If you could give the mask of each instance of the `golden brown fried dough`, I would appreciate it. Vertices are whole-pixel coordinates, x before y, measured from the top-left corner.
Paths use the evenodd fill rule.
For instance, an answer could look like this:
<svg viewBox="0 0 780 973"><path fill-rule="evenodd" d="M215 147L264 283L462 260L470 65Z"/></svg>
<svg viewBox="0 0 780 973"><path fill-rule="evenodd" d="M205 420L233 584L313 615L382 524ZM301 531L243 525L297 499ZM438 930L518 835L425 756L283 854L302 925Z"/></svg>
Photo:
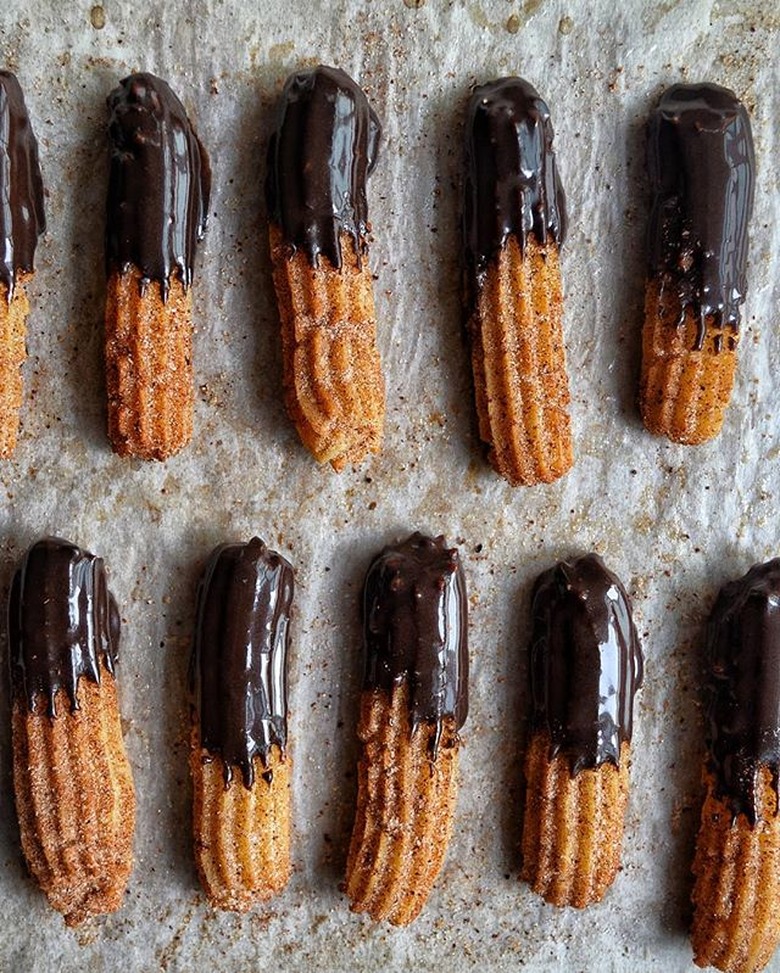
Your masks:
<svg viewBox="0 0 780 973"><path fill-rule="evenodd" d="M407 925L417 917L424 905L441 868L452 831L456 798L459 743L453 717L442 720L441 737L434 757L433 747L436 724L420 723L413 734L409 729L410 702L407 683L400 683L389 698L382 690L362 693L358 736L362 745L358 769L357 810L346 870L346 891L354 912L367 912L374 920L387 920L395 925Z"/></svg>
<svg viewBox="0 0 780 973"><path fill-rule="evenodd" d="M492 260L477 291L469 328L480 436L489 446L488 458L497 472L515 486L555 481L572 467L573 457L568 405L570 401L562 325L563 306L558 246L554 241L541 245L531 235L526 240L524 254L513 234L508 237L506 244Z"/></svg>
<svg viewBox="0 0 780 973"><path fill-rule="evenodd" d="M700 967L712 966L726 973L755 973L767 965L780 939L780 818L777 806L777 794L770 768L764 767L759 770L756 794L758 817L754 826L742 812L734 818L729 801L718 797L714 775L705 771L707 794L703 808L693 867L695 883L692 895L694 910L691 938L695 962Z"/></svg>
<svg viewBox="0 0 780 973"><path fill-rule="evenodd" d="M365 255L359 258L353 238L344 232L340 238L342 266L336 269L322 254L316 267L301 249L291 254L277 225L269 225L273 273L281 322L285 398L286 406L302 440L318 462L330 462L336 471L360 462L369 454L380 451L385 409L384 383L376 340L376 325L371 272Z"/></svg>
<svg viewBox="0 0 780 973"><path fill-rule="evenodd" d="M667 291L661 301L660 286L656 279L647 283L640 397L643 421L648 431L682 444L699 444L715 437L720 431L731 394L737 363L738 330L731 327L718 327L714 317L706 318L703 341L699 334L700 325L692 308L686 308L683 324L679 324L682 311L679 297Z"/></svg>
<svg viewBox="0 0 780 973"><path fill-rule="evenodd" d="M147 459L164 460L181 450L192 438L194 387L192 360L192 294L175 275L170 278L168 300L163 302L159 287L153 283L140 290L141 273L134 268L126 273L112 272L108 282L105 324L105 354L109 435L114 451L119 455Z"/></svg>
<svg viewBox="0 0 780 973"><path fill-rule="evenodd" d="M547 733L535 733L526 752L525 769L527 793L522 842L523 864L521 878L528 882L533 890L553 905L582 908L600 901L614 880L619 868L629 785L630 746L624 742L621 747L619 768L611 763L603 763L594 768L586 768L573 775L568 757L560 752L550 760L550 739Z"/></svg>
<svg viewBox="0 0 780 973"><path fill-rule="evenodd" d="M16 281L11 302L4 295L0 300L0 458L9 458L16 448L19 425L19 414L23 399L23 389L21 367L26 359L26 326L29 304L25 291L25 280L29 280L31 275L19 275Z"/></svg>
<svg viewBox="0 0 780 973"><path fill-rule="evenodd" d="M271 748L265 761L256 756L254 780L251 787L246 787L239 773L226 785L223 763L201 747L198 731L194 729L190 763L193 782L193 830L196 866L201 881L212 907L243 912L284 889L291 873L291 787L292 765L289 755L282 755L278 745Z"/></svg>
<svg viewBox="0 0 780 973"><path fill-rule="evenodd" d="M44 697L32 712L20 696L14 700L12 714L14 789L23 852L30 870L54 908L63 913L67 925L76 926L89 917L118 910L132 869L135 802L132 778L123 743L114 676L104 671L99 685L82 678L78 687L79 709L72 712L66 691L60 690L55 700L57 716L49 717Z"/></svg>

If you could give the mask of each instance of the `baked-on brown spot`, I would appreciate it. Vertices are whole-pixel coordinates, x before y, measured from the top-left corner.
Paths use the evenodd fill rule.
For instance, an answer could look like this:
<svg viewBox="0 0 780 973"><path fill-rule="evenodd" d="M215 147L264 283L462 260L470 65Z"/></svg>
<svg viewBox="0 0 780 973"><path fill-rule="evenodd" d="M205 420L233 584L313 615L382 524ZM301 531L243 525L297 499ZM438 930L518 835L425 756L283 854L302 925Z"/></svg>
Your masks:
<svg viewBox="0 0 780 973"><path fill-rule="evenodd" d="M29 311L29 304L25 291L25 281L30 280L32 275L17 274L13 297L10 304L7 299L7 288L1 288L0 303L0 458L9 458L16 448L19 425L19 415L23 399L23 389L21 368L27 356L26 347L26 324Z"/></svg>
<svg viewBox="0 0 780 973"><path fill-rule="evenodd" d="M380 451L385 411L385 391L376 339L376 323L371 273L366 255L360 261L351 234L341 233L342 267L337 270L323 254L314 268L303 250L291 253L278 226L272 223L269 230L274 281L281 323L285 404L302 440L318 462L329 462L337 472L350 464L359 464L368 454Z"/></svg>
<svg viewBox="0 0 780 973"><path fill-rule="evenodd" d="M523 863L521 877L548 902L557 906L573 906L581 908L600 901L613 881L619 868L629 784L630 745L626 742L621 745L619 769L608 761L592 769L583 769L572 777L568 755L560 752L550 760L550 736L546 731L535 733L529 743L524 764L527 789L522 842Z"/></svg>
<svg viewBox="0 0 780 973"><path fill-rule="evenodd" d="M761 766L758 777L756 808L759 816L754 828L741 812L734 822L729 804L717 795L715 778L706 770L704 776L707 788L693 866L695 881L692 897L694 912L691 935L695 963L702 967L713 966L727 973L754 973L767 965L780 939L780 818L777 805L777 791L769 768Z"/></svg>
<svg viewBox="0 0 780 973"><path fill-rule="evenodd" d="M570 400L562 325L563 306L558 244L541 244L529 233L523 253L513 234L489 264L476 291L473 311L468 325L480 436L489 446L488 459L496 471L513 485L530 485L557 480L572 467L573 457L568 405Z"/></svg>
<svg viewBox="0 0 780 973"><path fill-rule="evenodd" d="M381 690L362 692L358 734L362 746L358 766L358 790L356 814L347 863L345 889L354 912L367 912L374 920L386 920L395 925L407 925L421 912L440 870L452 832L457 789L458 738L453 717L444 717L435 760L432 753L436 724L423 722L411 733L408 685L405 681L396 685L391 697Z"/></svg>
<svg viewBox="0 0 780 973"><path fill-rule="evenodd" d="M163 460L177 453L190 441L192 434L194 402L194 383L192 359L192 296L175 274L170 275L168 299L163 302L158 281L150 281L141 294L141 272L134 267L123 273L113 271L108 280L105 321L105 357L108 404L108 433L114 451L119 455L146 459Z"/></svg>
<svg viewBox="0 0 780 973"><path fill-rule="evenodd" d="M81 678L78 689L79 709L71 713L67 691L60 689L55 698L57 717L48 717L46 698L38 697L36 710L31 713L24 698L14 699L12 713L13 771L15 799L24 856L30 871L55 909L62 913L68 926L78 925L90 916L115 911L120 907L133 864L132 848L135 818L135 799L132 777L123 742L114 677L103 670L100 685Z"/></svg>
<svg viewBox="0 0 780 973"><path fill-rule="evenodd" d="M193 728L190 760L193 788L193 831L195 860L201 883L212 907L243 912L281 891L288 881L291 871L291 786L292 764L288 755L282 756L279 746L271 746L265 766L260 757L255 757L255 778L252 788L245 787L241 773L234 772L230 785L226 787L223 761L201 748L198 728Z"/></svg>
<svg viewBox="0 0 780 973"><path fill-rule="evenodd" d="M693 307L686 308L684 320L680 323L681 303L673 287L665 288L662 300L659 280L649 280L646 289L640 396L641 411L645 426L653 434L666 436L672 441L683 444L699 444L715 437L720 431L731 394L737 362L738 330L732 326L717 327L712 317L706 317L703 343L698 342L700 324Z"/></svg>

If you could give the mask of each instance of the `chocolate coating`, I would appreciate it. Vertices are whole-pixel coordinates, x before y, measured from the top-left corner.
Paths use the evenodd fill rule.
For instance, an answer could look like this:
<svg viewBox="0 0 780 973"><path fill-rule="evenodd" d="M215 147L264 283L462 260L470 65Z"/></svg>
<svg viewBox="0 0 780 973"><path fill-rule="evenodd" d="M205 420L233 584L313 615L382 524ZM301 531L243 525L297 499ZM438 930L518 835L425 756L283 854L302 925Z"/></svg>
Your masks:
<svg viewBox="0 0 780 973"><path fill-rule="evenodd" d="M627 593L618 577L608 570L599 555L590 553L571 562L562 561L538 577L532 596L533 630L530 652L534 730L548 730L552 745L551 758L561 751L569 758L572 776L586 768L594 768L608 761L619 767L621 744L631 740L633 700L643 678L643 659Z"/></svg>
<svg viewBox="0 0 780 973"><path fill-rule="evenodd" d="M565 196L557 170L549 108L533 86L520 78L508 77L477 87L469 102L466 127L466 171L464 213L464 240L467 264L477 273L482 273L495 254L504 247L510 234L514 234L523 252L529 232L542 244L550 239L561 245L565 236L567 221Z"/></svg>
<svg viewBox="0 0 780 973"><path fill-rule="evenodd" d="M109 134L111 147L106 236L106 251L109 270L116 268L123 274L133 265L142 273L142 289L152 280L160 282L163 299L167 299L170 276L176 269L184 286L189 287L192 281L196 244L205 233L211 180L208 158L179 100L165 81L147 72L126 77L109 96L107 102L110 113Z"/></svg>
<svg viewBox="0 0 780 973"><path fill-rule="evenodd" d="M366 180L376 162L381 126L363 91L343 70L319 65L316 69L295 73L288 78L279 103L276 128L269 145L266 190L270 217L281 229L285 242L295 250L303 250L314 267L323 253L337 269L342 265L340 235L347 232L353 239L358 256L366 249L365 237L368 226Z"/></svg>
<svg viewBox="0 0 780 973"><path fill-rule="evenodd" d="M197 626L194 644L191 677L200 724L201 747L223 760L226 785L231 783L234 767L240 768L246 788L254 785L254 758L259 756L265 767L271 746L276 745L284 752L287 739L287 660L289 615L294 592L294 574L290 564L256 537L247 544L230 544L217 547L210 558L199 589Z"/></svg>
<svg viewBox="0 0 780 973"><path fill-rule="evenodd" d="M46 230L42 181L38 157L38 145L30 122L21 88L16 77L8 71L0 71L0 233L3 245L3 253L0 262L0 279L6 284L8 301L12 300L17 273L32 272L34 268L34 258L38 237Z"/></svg>
<svg viewBox="0 0 780 973"><path fill-rule="evenodd" d="M717 325L737 327L747 287L748 223L751 215L754 195L755 163L749 115L734 93L715 84L678 84L666 90L649 122L648 165L653 197L649 231L649 272L679 296L683 316L690 307L701 322L697 347L702 347L705 331L705 318L712 317Z"/></svg>
<svg viewBox="0 0 780 973"><path fill-rule="evenodd" d="M457 549L446 549L443 536L434 539L415 533L402 543L386 547L370 566L365 580L363 610L365 665L363 688L368 691L381 690L390 694L395 685L405 680L409 683L411 732L423 721L436 722L435 747L441 734L441 725L444 717L453 717L458 729L463 726L468 712L468 693L467 601L465 580Z"/></svg>
<svg viewBox="0 0 780 973"><path fill-rule="evenodd" d="M710 678L709 733L709 762L719 793L731 806L734 817L743 812L754 825L757 817L756 789L759 771L763 766L771 769L776 793L780 768L780 558L752 567L743 578L725 585L720 591L707 626L707 660Z"/></svg>
<svg viewBox="0 0 780 973"><path fill-rule="evenodd" d="M60 688L66 691L73 711L79 710L78 683L82 676L99 685L103 668L113 674L119 646L120 622L116 603L108 590L103 560L65 540L49 537L38 541L30 547L13 579L10 595L8 620L10 660L13 694L24 696L30 711L36 711L40 697L46 699L48 716L56 717L55 698Z"/></svg>

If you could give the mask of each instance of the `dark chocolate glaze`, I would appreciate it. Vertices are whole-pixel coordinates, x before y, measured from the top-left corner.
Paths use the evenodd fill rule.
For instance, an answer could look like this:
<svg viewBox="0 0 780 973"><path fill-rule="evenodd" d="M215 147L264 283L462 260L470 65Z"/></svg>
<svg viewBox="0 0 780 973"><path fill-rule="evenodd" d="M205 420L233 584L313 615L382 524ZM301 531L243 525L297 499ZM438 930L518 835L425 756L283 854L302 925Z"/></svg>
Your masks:
<svg viewBox="0 0 780 973"><path fill-rule="evenodd" d="M649 274L659 278L662 290L669 287L681 300L681 321L689 307L699 320L698 348L702 347L706 328L705 318L712 317L717 326L738 326L747 286L748 225L753 205L755 164L749 114L732 91L713 84L679 84L667 89L651 117L649 126L648 165L653 197L649 231Z"/></svg>
<svg viewBox="0 0 780 973"><path fill-rule="evenodd" d="M376 162L381 127L362 90L343 70L319 65L316 69L295 73L288 78L279 103L276 128L269 146L266 190L270 217L281 229L285 241L292 249L305 251L312 265L317 266L320 254L324 254L335 268L342 266L340 235L345 232L353 238L358 258L365 251L368 220L366 181Z"/></svg>
<svg viewBox="0 0 780 973"><path fill-rule="evenodd" d="M253 759L258 756L265 767L271 746L277 745L284 754L287 738L287 660L289 616L295 587L292 565L256 537L247 544L231 544L218 547L212 554L199 588L198 611L191 675L200 725L201 747L223 760L226 786L231 783L234 767L240 768L246 788L252 788L255 778Z"/></svg>
<svg viewBox="0 0 780 973"><path fill-rule="evenodd" d="M477 274L482 273L496 253L504 247L510 234L514 234L522 250L531 231L541 245L550 240L563 244L567 223L565 195L557 171L549 109L532 85L520 78L508 77L477 87L469 102L466 129L466 170L463 231L467 265Z"/></svg>
<svg viewBox="0 0 780 973"><path fill-rule="evenodd" d="M37 142L32 129L21 88L16 77L8 71L0 71L0 232L3 244L3 255L0 261L0 278L6 285L8 302L12 300L17 273L32 272L34 268L34 256L38 238L45 230L45 219L42 180L39 166Z"/></svg>
<svg viewBox="0 0 780 973"><path fill-rule="evenodd" d="M619 767L621 744L631 740L633 701L643 677L643 659L627 593L618 577L606 568L599 555L590 553L571 562L562 561L538 577L534 590L532 608L531 679L534 729L549 731L552 748L551 757L562 751L569 759L572 776L586 768L594 768L608 761Z"/></svg>
<svg viewBox="0 0 780 973"><path fill-rule="evenodd" d="M423 721L435 722L434 755L438 745L444 717L454 717L457 729L464 725L468 709L467 601L465 580L457 549L446 549L443 536L433 539L416 532L402 543L386 547L372 563L365 580L363 610L365 662L364 689L391 693L395 685L405 680L409 683L411 732Z"/></svg>
<svg viewBox="0 0 780 973"><path fill-rule="evenodd" d="M79 680L83 677L99 685L103 667L113 674L119 646L120 622L116 603L108 590L103 560L65 540L49 537L38 541L30 547L13 579L9 601L9 648L13 693L23 697L31 711L36 711L41 696L46 701L48 716L56 717L55 698L60 689L66 690L73 711L80 709L77 693Z"/></svg>
<svg viewBox="0 0 780 973"><path fill-rule="evenodd" d="M117 267L123 274L133 265L142 273L142 288L154 279L160 283L163 300L167 299L170 276L176 269L184 286L189 287L192 281L196 244L205 233L211 180L208 158L179 100L165 81L147 73L126 77L108 98L111 153L107 210L106 249L109 272Z"/></svg>
<svg viewBox="0 0 780 973"><path fill-rule="evenodd" d="M707 660L711 681L709 715L709 761L719 794L730 804L734 818L743 812L753 825L757 818L757 777L762 766L770 769L777 795L780 766L780 558L753 566L744 577L723 587L712 610L707 629Z"/></svg>

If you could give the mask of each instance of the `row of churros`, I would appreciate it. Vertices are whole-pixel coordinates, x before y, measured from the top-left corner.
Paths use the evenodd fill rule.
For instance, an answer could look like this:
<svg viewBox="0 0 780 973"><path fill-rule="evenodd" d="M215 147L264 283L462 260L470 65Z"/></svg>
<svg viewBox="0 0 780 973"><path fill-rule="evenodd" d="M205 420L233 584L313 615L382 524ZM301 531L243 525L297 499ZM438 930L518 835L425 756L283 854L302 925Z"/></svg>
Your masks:
<svg viewBox="0 0 780 973"><path fill-rule="evenodd" d="M120 618L101 559L66 541L48 537L31 546L13 580L9 606L14 784L23 851L31 872L69 925L119 907L132 867L135 791L122 737L115 682ZM468 710L467 594L460 556L443 541L416 534L381 551L368 568L363 591L364 672L357 729L360 745L357 804L344 888L354 910L400 926L411 922L422 909L442 866L455 819L459 738ZM522 842L522 876L548 903L582 908L601 900L618 872L628 794L634 696L643 679L643 659L626 590L596 553L556 565L538 577L533 594L530 656L531 730L525 753L526 796ZM209 901L216 908L243 911L281 891L291 873L291 764L287 720L287 658L294 579L292 565L255 537L249 543L221 545L213 552L201 579L191 669L194 860ZM780 817L777 810L780 757L780 558L752 568L744 578L723 587L709 621L707 641L710 688L708 755L703 766L706 793L695 859L693 945L697 964L743 973L765 966L780 936Z"/></svg>
<svg viewBox="0 0 780 973"><path fill-rule="evenodd" d="M281 326L286 406L302 440L317 460L341 469L380 449L385 407L367 237L369 228L365 181L376 163L381 127L361 88L341 70L322 66L291 75L283 90L268 155L267 190L271 255ZM566 201L556 165L549 108L530 84L516 77L476 87L468 108L464 194L465 298L480 434L494 468L512 484L550 483L573 465L559 251L566 231ZM712 84L679 84L668 89L650 118L649 177L653 193L640 403L647 429L681 443L700 443L718 434L734 380L740 308L746 293L747 230L754 193L754 156L748 113L731 91ZM109 438L117 454L159 460L174 455L190 441L193 421L192 284L196 243L205 230L211 180L208 158L180 102L165 82L148 73L128 76L109 97L111 156L106 238L108 273L105 338ZM44 219L37 149L17 80L6 71L1 78L5 165L0 170L11 205L4 209L6 258L0 269L8 298L0 346L0 455L11 455L18 429L27 301L23 291Z"/></svg>

